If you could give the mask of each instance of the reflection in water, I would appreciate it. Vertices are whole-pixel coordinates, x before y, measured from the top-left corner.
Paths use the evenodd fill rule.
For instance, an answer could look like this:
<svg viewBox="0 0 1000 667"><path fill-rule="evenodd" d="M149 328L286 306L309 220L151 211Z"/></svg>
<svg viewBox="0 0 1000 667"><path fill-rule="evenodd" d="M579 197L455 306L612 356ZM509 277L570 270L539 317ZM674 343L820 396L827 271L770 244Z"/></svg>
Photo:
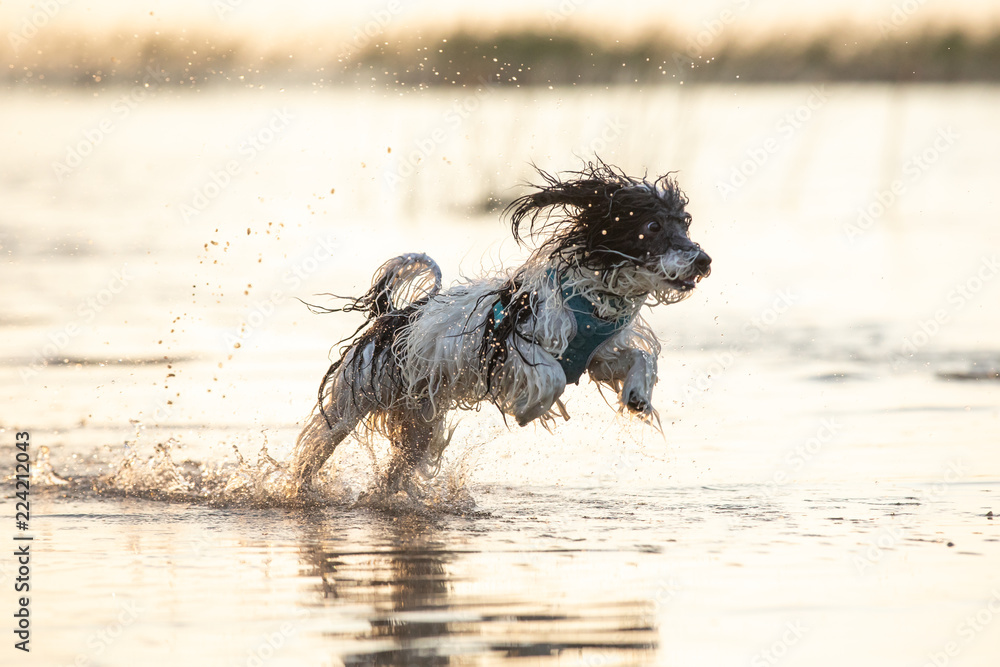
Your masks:
<svg viewBox="0 0 1000 667"><path fill-rule="evenodd" d="M400 518L392 522L367 517L380 525L367 540L346 539L345 531L328 525L318 528L305 550L306 576L321 576L322 606L342 619L345 612L354 618L340 622L326 634L338 645L339 658L347 665L443 665L486 658L534 657L533 664L559 663L568 664L636 664L651 661L659 642L652 600L600 600L586 595L587 581L560 578L545 564L553 557L574 558L574 552L485 552L456 550L454 535L440 536L438 528L422 519ZM538 565L538 584L525 590L515 570L534 570ZM350 544L375 545L372 550L352 550Z"/></svg>

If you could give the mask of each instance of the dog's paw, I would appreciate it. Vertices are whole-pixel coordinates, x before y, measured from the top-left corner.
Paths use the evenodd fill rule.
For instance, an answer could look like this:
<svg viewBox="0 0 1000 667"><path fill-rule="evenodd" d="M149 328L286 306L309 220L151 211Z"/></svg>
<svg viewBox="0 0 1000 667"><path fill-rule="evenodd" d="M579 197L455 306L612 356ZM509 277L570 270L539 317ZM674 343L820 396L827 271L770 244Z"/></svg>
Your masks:
<svg viewBox="0 0 1000 667"><path fill-rule="evenodd" d="M649 400L636 391L627 391L622 398L622 402L627 408L633 412L641 414L645 414L651 411L651 404Z"/></svg>
<svg viewBox="0 0 1000 667"><path fill-rule="evenodd" d="M513 414L518 425L523 427L535 420L548 414L553 407L557 402L560 395L565 387L565 383L553 389L548 396L544 396L540 401L529 403L525 402L515 408ZM561 414L565 414L564 407Z"/></svg>

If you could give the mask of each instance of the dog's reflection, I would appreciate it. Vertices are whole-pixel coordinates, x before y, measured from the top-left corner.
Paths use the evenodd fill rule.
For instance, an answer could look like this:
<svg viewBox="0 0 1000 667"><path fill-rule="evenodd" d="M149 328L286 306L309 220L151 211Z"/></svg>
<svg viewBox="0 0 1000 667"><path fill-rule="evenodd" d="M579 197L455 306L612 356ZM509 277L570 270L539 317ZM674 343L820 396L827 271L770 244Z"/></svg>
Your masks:
<svg viewBox="0 0 1000 667"><path fill-rule="evenodd" d="M533 656L540 664L557 663L565 652L613 661L647 658L656 650L658 633L648 601L619 601L610 606L594 603L576 604L522 599L506 582L497 564L490 568L491 555L458 549L453 531L441 531L422 519L398 517L381 520L376 536L358 527L335 529L328 525L309 538L303 552L307 576L320 576L321 607L335 628L323 621L324 635L334 640L338 659L347 665L450 665L490 658ZM350 544L365 544L364 549L352 549ZM369 533L361 540L360 530Z"/></svg>

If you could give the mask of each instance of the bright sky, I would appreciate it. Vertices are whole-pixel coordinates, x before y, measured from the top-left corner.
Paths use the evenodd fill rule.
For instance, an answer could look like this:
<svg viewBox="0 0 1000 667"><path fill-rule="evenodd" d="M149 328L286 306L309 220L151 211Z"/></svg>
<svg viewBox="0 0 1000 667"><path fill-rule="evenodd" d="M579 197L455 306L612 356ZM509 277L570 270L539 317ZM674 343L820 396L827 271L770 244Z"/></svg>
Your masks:
<svg viewBox="0 0 1000 667"><path fill-rule="evenodd" d="M473 27L498 26L508 22L527 23L546 30L553 23L587 25L598 31L610 25L633 31L669 25L675 32L699 32L724 17L748 33L771 29L808 28L845 20L872 27L895 16L909 23L956 22L979 26L1000 24L1000 2L989 0L642 0L611 2L607 0L504 0L500 2L476 2L472 0L353 0L348 2L325 0L89 0L0 0L0 29L5 34L42 15L46 26L153 30L181 26L214 27L225 32L257 32L264 38L326 28L336 40L371 21L388 22L389 30L420 27L434 31L460 24Z"/></svg>

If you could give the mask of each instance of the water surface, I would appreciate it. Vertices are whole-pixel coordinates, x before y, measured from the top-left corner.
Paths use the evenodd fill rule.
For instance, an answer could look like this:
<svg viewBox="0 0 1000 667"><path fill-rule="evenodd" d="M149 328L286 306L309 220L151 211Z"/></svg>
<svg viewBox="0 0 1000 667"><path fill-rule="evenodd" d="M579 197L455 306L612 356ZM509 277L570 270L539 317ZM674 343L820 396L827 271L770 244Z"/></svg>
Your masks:
<svg viewBox="0 0 1000 667"><path fill-rule="evenodd" d="M1000 409L996 202L997 90L989 87L705 87L689 89L432 91L399 99L357 92L154 93L125 115L115 112L116 93L13 95L0 106L0 122L15 130L0 159L3 359L3 439L25 428L67 485L38 479L33 488L32 659L48 664L281 664L838 665L993 665L1000 654L1000 535L991 514L1000 511ZM648 318L665 344L655 398L664 433L618 417L589 384L569 389L571 420L554 429L508 429L493 409L462 415L441 473L423 497L377 509L354 504L373 481L378 460L356 442L338 449L326 492L309 507L289 506L270 492L336 342L357 325L349 316L312 316L296 298L317 302L319 293L360 294L377 265L397 252L426 251L440 263L448 280L522 257L495 211L530 174L529 158L550 170L576 167L572 154L595 151L632 172L673 170L691 198L692 234L714 258L713 274L686 303L651 311ZM106 118L114 127L67 173L58 168ZM15 575L6 559L0 577Z"/></svg>

